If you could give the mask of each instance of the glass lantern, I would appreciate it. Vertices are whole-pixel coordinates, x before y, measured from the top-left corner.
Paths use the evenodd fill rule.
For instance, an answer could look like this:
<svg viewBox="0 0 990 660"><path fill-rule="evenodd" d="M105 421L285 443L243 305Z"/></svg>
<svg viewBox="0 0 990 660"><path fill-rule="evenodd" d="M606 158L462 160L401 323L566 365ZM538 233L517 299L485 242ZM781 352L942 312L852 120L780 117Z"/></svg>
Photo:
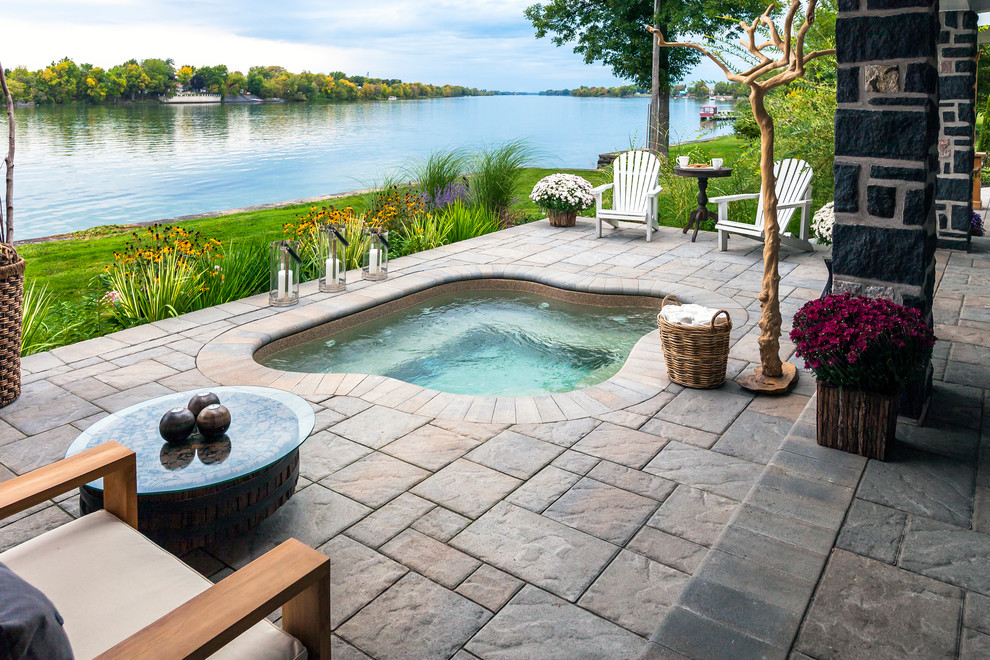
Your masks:
<svg viewBox="0 0 990 660"><path fill-rule="evenodd" d="M368 230L367 232L370 236L369 246L362 258L362 278L366 280L379 281L387 278L388 247L388 231Z"/></svg>
<svg viewBox="0 0 990 660"><path fill-rule="evenodd" d="M272 306L283 307L294 305L298 303L301 262L299 255L300 243L294 240L283 240L270 243L270 282L269 301Z"/></svg>
<svg viewBox="0 0 990 660"><path fill-rule="evenodd" d="M321 275L319 281L319 291L324 292L332 292L344 290L346 286L346 249L350 243L344 238L344 225L322 225L320 229L320 261Z"/></svg>

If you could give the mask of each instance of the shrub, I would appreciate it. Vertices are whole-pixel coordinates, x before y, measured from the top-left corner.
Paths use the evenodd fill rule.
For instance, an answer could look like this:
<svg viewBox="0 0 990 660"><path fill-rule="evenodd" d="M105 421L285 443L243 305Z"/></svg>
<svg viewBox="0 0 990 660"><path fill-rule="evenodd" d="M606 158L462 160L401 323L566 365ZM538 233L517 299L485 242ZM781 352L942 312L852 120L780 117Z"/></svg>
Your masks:
<svg viewBox="0 0 990 660"><path fill-rule="evenodd" d="M807 302L795 315L790 338L796 344L798 356L804 358L806 367L812 370L820 381L830 385L879 392L891 392L920 376L931 355L936 338L919 311L886 300L838 294Z"/></svg>
<svg viewBox="0 0 990 660"><path fill-rule="evenodd" d="M269 282L268 263L269 240L263 238L238 243L232 242L224 249L215 253L205 262L202 274L201 292L196 304L197 308L203 308L238 300L267 290Z"/></svg>
<svg viewBox="0 0 990 660"><path fill-rule="evenodd" d="M409 254L435 248L449 243L450 224L443 221L441 217L426 214L422 214L403 225L398 232L399 242L401 246L400 254Z"/></svg>
<svg viewBox="0 0 990 660"><path fill-rule="evenodd" d="M36 287L36 281L24 290L22 331L21 340L21 355L25 356L49 350L65 344L65 338L69 337L83 323L80 321L68 321L60 323L57 317L58 305L44 284L40 289Z"/></svg>

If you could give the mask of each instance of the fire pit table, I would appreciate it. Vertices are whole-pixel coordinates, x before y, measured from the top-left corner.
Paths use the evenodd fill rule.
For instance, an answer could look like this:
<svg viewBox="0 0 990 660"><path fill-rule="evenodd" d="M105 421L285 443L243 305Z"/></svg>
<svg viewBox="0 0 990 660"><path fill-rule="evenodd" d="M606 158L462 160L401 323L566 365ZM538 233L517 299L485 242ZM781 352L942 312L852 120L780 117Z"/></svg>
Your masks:
<svg viewBox="0 0 990 660"><path fill-rule="evenodd" d="M136 452L139 531L173 552L183 552L209 543L217 538L245 532L276 511L292 496L299 476L299 448L314 428L315 416L309 403L296 395L273 388L230 386L210 389L231 412L231 424L225 436L210 440L195 433L184 443L167 443L159 434L159 419L171 408L184 407L199 390L171 394L131 406L94 423L73 442L65 456L70 456L112 439ZM103 507L102 478L80 488L80 508L84 514Z"/></svg>

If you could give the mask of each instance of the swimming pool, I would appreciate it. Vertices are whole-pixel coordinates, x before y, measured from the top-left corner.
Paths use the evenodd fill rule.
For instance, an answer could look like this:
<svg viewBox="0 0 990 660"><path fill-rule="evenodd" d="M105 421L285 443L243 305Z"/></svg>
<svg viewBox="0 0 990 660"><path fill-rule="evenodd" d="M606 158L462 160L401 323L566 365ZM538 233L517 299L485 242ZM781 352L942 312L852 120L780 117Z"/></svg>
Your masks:
<svg viewBox="0 0 990 660"><path fill-rule="evenodd" d="M438 295L378 318L312 338L277 346L256 356L257 361L270 368L298 372L325 373L353 373L385 376L444 392L488 396L525 396L570 391L605 381L619 370L637 341L656 327L657 299L643 297L636 305L607 306L566 301L525 291L489 289Z"/></svg>

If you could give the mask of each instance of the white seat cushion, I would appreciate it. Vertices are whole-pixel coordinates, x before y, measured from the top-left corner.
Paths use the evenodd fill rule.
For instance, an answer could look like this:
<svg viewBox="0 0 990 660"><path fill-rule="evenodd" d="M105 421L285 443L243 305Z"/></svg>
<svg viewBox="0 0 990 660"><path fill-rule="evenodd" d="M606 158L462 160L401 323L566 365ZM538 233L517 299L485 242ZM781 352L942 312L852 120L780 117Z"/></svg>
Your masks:
<svg viewBox="0 0 990 660"><path fill-rule="evenodd" d="M112 515L101 510L54 529L0 554L0 561L51 599L65 621L65 629L77 660L92 659L210 587L213 583ZM210 657L216 660L280 659L303 660L308 656L302 644L267 621L262 621Z"/></svg>

